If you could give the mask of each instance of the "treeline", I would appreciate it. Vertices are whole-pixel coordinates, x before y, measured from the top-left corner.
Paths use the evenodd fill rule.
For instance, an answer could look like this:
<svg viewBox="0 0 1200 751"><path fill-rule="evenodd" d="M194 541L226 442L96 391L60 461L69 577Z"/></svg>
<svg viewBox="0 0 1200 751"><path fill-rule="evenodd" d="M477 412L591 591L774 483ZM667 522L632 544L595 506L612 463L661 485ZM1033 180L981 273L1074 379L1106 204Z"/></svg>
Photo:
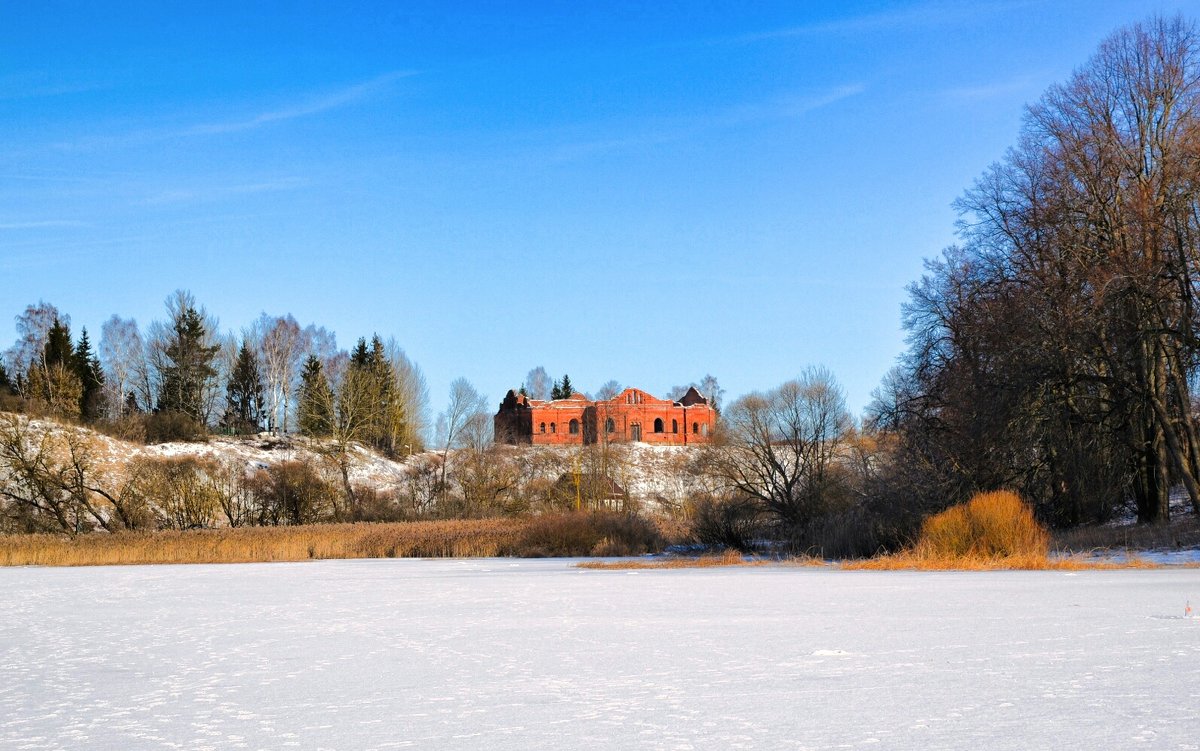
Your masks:
<svg viewBox="0 0 1200 751"><path fill-rule="evenodd" d="M903 315L910 349L879 391L870 412L870 423L894 444L889 456L884 504L910 506L924 514L978 489L1015 488L1035 503L1040 517L1060 526L1106 520L1132 499L1140 522L1166 521L1173 487L1183 491L1200 514L1200 450L1195 395L1200 357L1200 158L1200 50L1195 25L1175 17L1118 30L1068 82L1053 87L1027 111L1019 142L960 199L961 243L946 250L912 289Z"/></svg>
<svg viewBox="0 0 1200 751"><path fill-rule="evenodd" d="M167 317L141 329L135 321L114 315L103 324L97 348L85 328L73 339L68 314L45 302L29 305L16 319L18 339L0 360L0 409L52 415L122 433L122 437L154 441L195 440L212 431L230 434L295 432L366 444L390 456L421 449L427 425L428 393L420 370L393 341L385 343L378 335L359 339L351 353L337 349L335 334L313 324L302 328L292 315L264 315L239 333L220 333L218 322L189 292L177 291L166 300Z"/></svg>

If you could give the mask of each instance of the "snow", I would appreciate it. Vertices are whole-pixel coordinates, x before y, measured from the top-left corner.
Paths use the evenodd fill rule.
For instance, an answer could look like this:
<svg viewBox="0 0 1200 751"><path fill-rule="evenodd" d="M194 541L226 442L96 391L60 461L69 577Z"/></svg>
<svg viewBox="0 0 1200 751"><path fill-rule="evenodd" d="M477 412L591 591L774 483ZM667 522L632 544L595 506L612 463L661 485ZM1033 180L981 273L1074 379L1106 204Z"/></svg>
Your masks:
<svg viewBox="0 0 1200 751"><path fill-rule="evenodd" d="M1200 745L1200 619L1185 616L1185 606L1200 607L1200 570L951 573L859 572L784 567L610 571L581 570L564 560L353 561L276 564L0 570L0 747L7 749L409 748L494 749L633 748L637 749L832 748L945 749L1118 748L1197 749Z"/></svg>
<svg viewBox="0 0 1200 751"><path fill-rule="evenodd" d="M109 486L119 487L124 469L131 460L141 456L209 458L243 465L249 470L260 469L283 461L300 460L319 466L329 464L317 452L318 445L297 435L284 440L276 437L233 437L213 436L204 442L174 442L146 445L127 442L83 428L69 428L92 439L98 469ZM696 457L696 447L633 443L612 445L614 479L636 499L645 502L647 510L668 511L679 507L689 495L709 489L704 479L689 469L689 462ZM352 483L367 486L384 493L404 487L418 466L439 457L438 451L418 453L396 462L358 445L351 447L349 474ZM517 447L498 447L497 461L516 461L520 456L531 466L540 466L540 478L552 482L570 469L580 447L555 446ZM47 430L63 430L63 426L48 420L31 420L35 436ZM450 461L454 463L456 451L450 451Z"/></svg>

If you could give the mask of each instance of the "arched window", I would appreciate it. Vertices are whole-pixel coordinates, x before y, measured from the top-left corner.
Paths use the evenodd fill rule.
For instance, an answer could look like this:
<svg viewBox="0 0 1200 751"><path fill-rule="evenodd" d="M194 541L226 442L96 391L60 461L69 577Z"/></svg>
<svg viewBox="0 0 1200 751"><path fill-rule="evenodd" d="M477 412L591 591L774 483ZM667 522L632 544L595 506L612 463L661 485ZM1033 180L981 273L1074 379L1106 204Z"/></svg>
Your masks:
<svg viewBox="0 0 1200 751"><path fill-rule="evenodd" d="M539 428L539 432L543 434L546 433L546 422L541 422Z"/></svg>
<svg viewBox="0 0 1200 751"><path fill-rule="evenodd" d="M654 433L664 433L664 421L660 418L656 418L654 422Z"/></svg>
<svg viewBox="0 0 1200 751"><path fill-rule="evenodd" d="M553 423L550 423L550 430L551 434L556 433L556 423L551 422Z"/></svg>
<svg viewBox="0 0 1200 751"><path fill-rule="evenodd" d="M569 423L569 434L575 435L579 433L579 423L577 419L572 419Z"/></svg>
<svg viewBox="0 0 1200 751"><path fill-rule="evenodd" d="M605 429L607 433L611 433L615 432L615 421L611 418L607 418L605 425Z"/></svg>
<svg viewBox="0 0 1200 751"><path fill-rule="evenodd" d="M693 422L692 430L693 434L696 434L700 432L699 428L699 424L697 422Z"/></svg>
<svg viewBox="0 0 1200 751"><path fill-rule="evenodd" d="M678 432L678 421L673 419L672 422L672 433L677 434Z"/></svg>

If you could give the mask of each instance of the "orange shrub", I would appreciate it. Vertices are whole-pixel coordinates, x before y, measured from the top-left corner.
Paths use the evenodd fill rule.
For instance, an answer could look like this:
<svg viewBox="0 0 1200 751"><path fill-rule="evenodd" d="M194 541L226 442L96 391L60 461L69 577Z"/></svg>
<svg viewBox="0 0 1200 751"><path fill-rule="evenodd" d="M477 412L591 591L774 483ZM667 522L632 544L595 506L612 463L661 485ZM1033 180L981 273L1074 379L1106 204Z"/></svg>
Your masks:
<svg viewBox="0 0 1200 751"><path fill-rule="evenodd" d="M1002 490L977 494L968 502L951 508L925 520L915 551L918 556L927 558L1002 557L1027 556L1044 558L1048 552L1049 534L1036 520L1031 510L1016 493Z"/></svg>

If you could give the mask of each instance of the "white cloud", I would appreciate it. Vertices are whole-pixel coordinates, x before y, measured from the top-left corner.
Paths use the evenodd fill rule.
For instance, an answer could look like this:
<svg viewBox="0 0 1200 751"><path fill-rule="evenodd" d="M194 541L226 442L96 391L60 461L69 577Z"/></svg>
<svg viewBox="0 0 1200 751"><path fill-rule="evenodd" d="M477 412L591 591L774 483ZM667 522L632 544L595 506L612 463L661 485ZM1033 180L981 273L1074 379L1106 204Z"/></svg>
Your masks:
<svg viewBox="0 0 1200 751"><path fill-rule="evenodd" d="M229 133L250 130L274 123L315 115L351 104L385 88L397 80L415 74L410 71L393 71L361 83L352 85L306 102L277 110L263 112L244 119L194 125L179 131L178 135L203 135Z"/></svg>
<svg viewBox="0 0 1200 751"><path fill-rule="evenodd" d="M249 131L274 124L317 115L349 105L385 90L397 80L414 75L414 71L392 71L363 82L355 84L285 107L253 114L244 118L202 123L176 128L144 129L120 135L91 137L56 144L57 148L65 150L84 150L109 147L120 147L188 137L214 136Z"/></svg>

